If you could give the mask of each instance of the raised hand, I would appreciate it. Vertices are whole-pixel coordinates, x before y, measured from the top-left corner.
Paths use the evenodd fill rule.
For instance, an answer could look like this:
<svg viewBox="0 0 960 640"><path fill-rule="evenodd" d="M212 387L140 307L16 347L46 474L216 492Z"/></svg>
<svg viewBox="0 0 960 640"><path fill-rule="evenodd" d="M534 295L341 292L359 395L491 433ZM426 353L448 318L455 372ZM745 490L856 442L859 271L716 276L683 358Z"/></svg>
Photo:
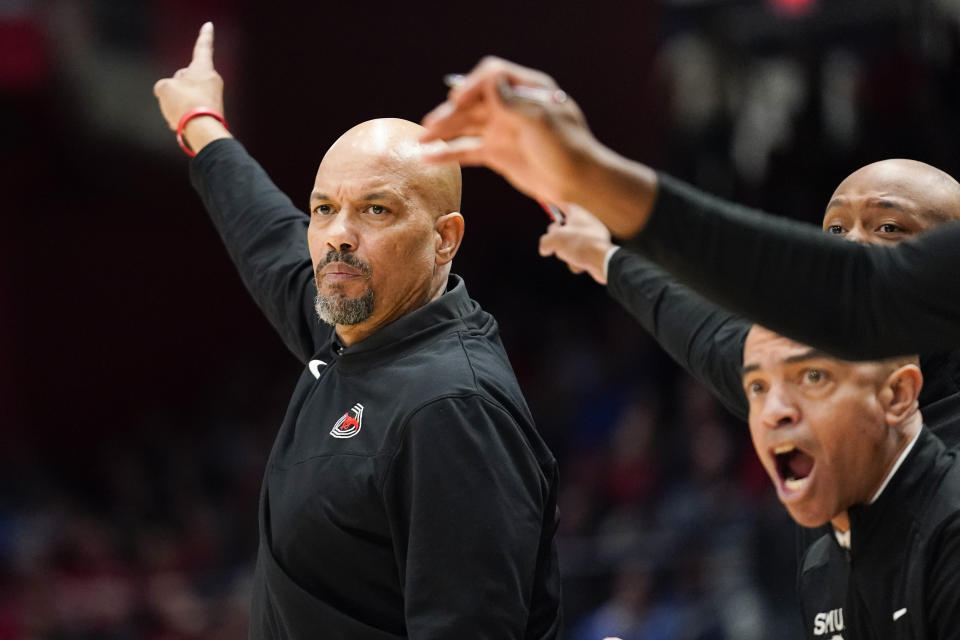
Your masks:
<svg viewBox="0 0 960 640"><path fill-rule="evenodd" d="M540 239L539 248L540 255L545 257L554 255L567 264L570 270L575 273L587 272L594 280L603 285L607 283L604 265L607 254L614 245L609 231L604 224L586 210L574 204L561 205L567 219L564 224L552 223Z"/></svg>
<svg viewBox="0 0 960 640"><path fill-rule="evenodd" d="M423 119L427 131L421 141L446 140L449 144L425 156L432 162L456 161L464 165L486 165L500 173L518 189L538 199L550 202L565 202L571 200L568 188L578 171L578 165L596 143L579 108L547 75L498 58L487 57L450 92L447 101L436 108Z"/></svg>
<svg viewBox="0 0 960 640"><path fill-rule="evenodd" d="M201 28L193 50L193 55L189 65L176 71L172 77L159 80L154 87L154 93L158 100L161 111L171 130L176 130L181 117L188 111L195 108L205 107L223 116L223 80L213 66L214 26L208 21ZM219 137L230 137L229 133L217 119L209 117L199 117L190 121L183 133L193 150L197 151L208 142Z"/></svg>

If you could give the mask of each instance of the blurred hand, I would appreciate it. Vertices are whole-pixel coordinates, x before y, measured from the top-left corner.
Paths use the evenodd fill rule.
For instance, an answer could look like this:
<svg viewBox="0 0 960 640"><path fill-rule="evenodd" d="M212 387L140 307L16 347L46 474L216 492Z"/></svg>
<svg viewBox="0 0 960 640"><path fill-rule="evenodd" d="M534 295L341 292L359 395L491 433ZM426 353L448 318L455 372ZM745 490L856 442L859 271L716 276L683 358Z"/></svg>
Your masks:
<svg viewBox="0 0 960 640"><path fill-rule="evenodd" d="M486 57L465 77L463 83L449 92L447 101L430 112L422 121L427 130L421 141L445 140L450 144L424 156L431 162L456 161L463 165L485 165L501 174L518 189L537 199L554 203L572 201L570 187L579 176L578 166L599 143L592 135L578 106L558 88L553 79L543 73L495 57Z"/></svg>
<svg viewBox="0 0 960 640"><path fill-rule="evenodd" d="M566 217L566 224L553 223L549 225L545 234L540 238L539 249L540 255L545 257L553 255L566 263L572 272L581 274L585 271L600 284L606 285L607 281L604 271L604 262L607 252L614 246L609 230L595 217L585 209L574 204L561 205Z"/></svg>
<svg viewBox="0 0 960 640"><path fill-rule="evenodd" d="M161 111L171 130L175 131L180 119L185 112L196 107L207 107L223 115L223 80L213 66L214 27L212 23L207 22L201 28L194 47L192 60L187 67L177 70L172 77L159 80L154 87L154 93L158 100ZM194 151L198 151L206 144L213 139L230 136L229 132L214 118L201 116L191 120L185 127L184 136Z"/></svg>

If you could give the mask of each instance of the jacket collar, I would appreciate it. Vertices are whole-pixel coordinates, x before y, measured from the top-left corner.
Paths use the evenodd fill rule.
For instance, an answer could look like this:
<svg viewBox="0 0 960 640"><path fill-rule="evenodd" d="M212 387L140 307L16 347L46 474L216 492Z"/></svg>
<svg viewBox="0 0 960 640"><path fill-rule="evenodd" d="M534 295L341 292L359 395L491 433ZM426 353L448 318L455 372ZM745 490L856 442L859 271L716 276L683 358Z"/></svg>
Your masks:
<svg viewBox="0 0 960 640"><path fill-rule="evenodd" d="M418 345L472 318L476 319L479 315L485 315L478 304L470 298L463 279L452 273L448 279L446 291L438 298L400 317L361 341L349 346L343 346L335 332L331 331L331 339L321 348L322 352L340 360L340 369L372 366Z"/></svg>
<svg viewBox="0 0 960 640"><path fill-rule="evenodd" d="M939 438L947 448L955 448L960 446L960 392L940 398L934 402L925 406L921 404L921 409L925 422L933 434Z"/></svg>
<svg viewBox="0 0 960 640"><path fill-rule="evenodd" d="M950 462L944 458L945 447L939 439L923 426L914 446L879 497L872 504L852 506L848 511L851 527L851 549L854 554L859 554L886 542L894 540L901 545L912 523L923 510L935 492L936 484L931 478L942 473Z"/></svg>

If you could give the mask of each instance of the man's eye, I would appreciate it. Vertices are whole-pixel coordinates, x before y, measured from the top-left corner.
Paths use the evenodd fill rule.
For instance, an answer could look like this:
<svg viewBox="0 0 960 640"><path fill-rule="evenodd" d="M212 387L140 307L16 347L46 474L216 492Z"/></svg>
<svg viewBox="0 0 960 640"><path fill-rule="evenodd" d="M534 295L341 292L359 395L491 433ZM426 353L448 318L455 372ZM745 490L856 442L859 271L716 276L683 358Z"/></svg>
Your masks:
<svg viewBox="0 0 960 640"><path fill-rule="evenodd" d="M381 205L373 204L368 208L369 212L375 215L381 215L390 211L387 208Z"/></svg>
<svg viewBox="0 0 960 640"><path fill-rule="evenodd" d="M804 380L806 383L815 385L820 383L826 380L826 375L823 371L816 369L809 369L804 372Z"/></svg>
<svg viewBox="0 0 960 640"><path fill-rule="evenodd" d="M845 232L842 226L838 225L829 225L826 230L828 234L837 235L841 235Z"/></svg>
<svg viewBox="0 0 960 640"><path fill-rule="evenodd" d="M314 207L314 213L321 215L328 215L332 213L333 209L331 205L327 204L322 204Z"/></svg>
<svg viewBox="0 0 960 640"><path fill-rule="evenodd" d="M898 225L891 223L887 223L880 225L876 230L881 233L898 233L903 231Z"/></svg>
<svg viewBox="0 0 960 640"><path fill-rule="evenodd" d="M762 382L758 381L750 381L745 386L745 390L748 397L754 397L760 394L762 394L765 388Z"/></svg>

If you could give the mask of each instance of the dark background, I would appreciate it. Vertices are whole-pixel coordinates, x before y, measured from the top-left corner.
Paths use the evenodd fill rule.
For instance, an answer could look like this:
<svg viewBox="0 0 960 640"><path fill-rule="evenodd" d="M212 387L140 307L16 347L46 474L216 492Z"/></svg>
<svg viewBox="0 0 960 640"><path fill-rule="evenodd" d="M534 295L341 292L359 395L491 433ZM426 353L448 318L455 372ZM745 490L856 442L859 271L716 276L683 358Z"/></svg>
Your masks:
<svg viewBox="0 0 960 640"><path fill-rule="evenodd" d="M226 115L232 130L286 192L304 208L317 166L327 146L344 130L368 118L392 116L418 120L444 97L443 74L468 71L482 55L495 54L547 71L579 102L597 136L619 152L685 178L708 190L783 215L818 222L829 195L842 178L866 162L892 157L919 158L957 176L958 8L947 0L714 1L407 3L190 0L0 0L0 638L224 638L244 635L246 596L256 534L256 499L263 463L299 368L247 296L187 180L187 163L155 106L151 85L186 64L200 23L210 18L217 26L215 61L226 85ZM753 457L745 428L681 373L598 285L535 253L546 219L537 206L486 169L463 172L467 237L455 263L474 297L498 318L506 346L541 429L560 461L563 474L561 550L570 638L791 638L799 621L792 604L793 529Z"/></svg>

